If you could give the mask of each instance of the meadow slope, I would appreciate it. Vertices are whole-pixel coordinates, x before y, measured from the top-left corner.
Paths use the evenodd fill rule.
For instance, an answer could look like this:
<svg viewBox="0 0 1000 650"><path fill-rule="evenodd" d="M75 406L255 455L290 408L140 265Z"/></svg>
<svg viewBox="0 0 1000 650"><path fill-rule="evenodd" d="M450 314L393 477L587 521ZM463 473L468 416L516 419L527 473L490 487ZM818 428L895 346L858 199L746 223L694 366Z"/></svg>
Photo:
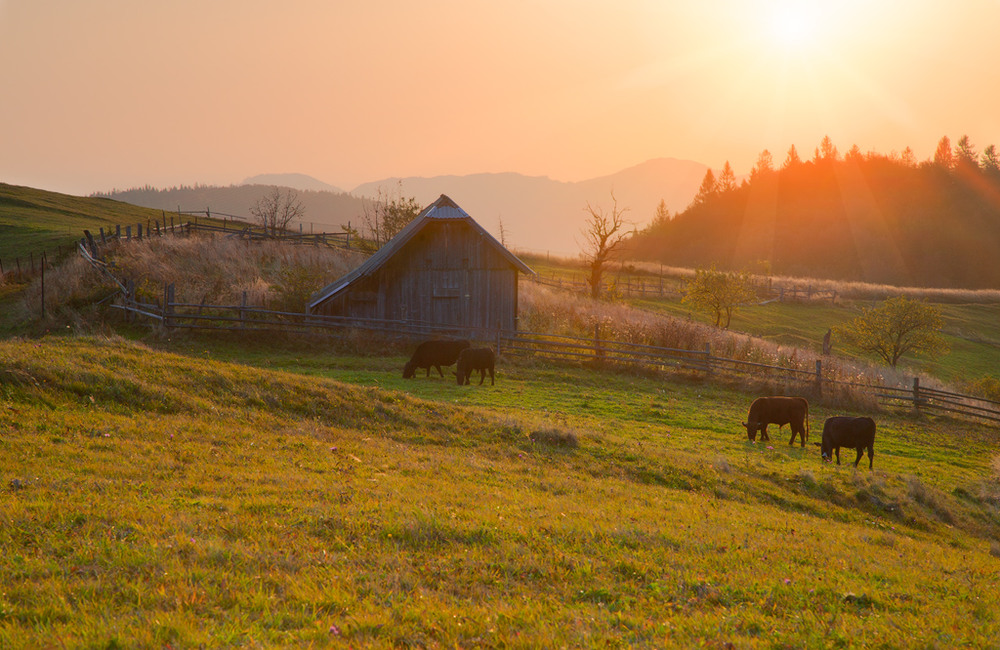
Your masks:
<svg viewBox="0 0 1000 650"><path fill-rule="evenodd" d="M294 646L556 647L560 646L721 647L990 647L1000 635L995 589L1000 568L1000 471L995 430L974 423L900 413L881 414L874 470L822 464L814 447L789 447L784 440L752 445L738 433L749 395L696 381L552 367L528 362L503 364L496 387L460 387L439 378L401 379L402 358L343 357L322 346L251 354L193 339L166 351L112 337L47 338L0 341L0 647L169 647ZM810 416L814 441L828 412L818 406Z"/></svg>

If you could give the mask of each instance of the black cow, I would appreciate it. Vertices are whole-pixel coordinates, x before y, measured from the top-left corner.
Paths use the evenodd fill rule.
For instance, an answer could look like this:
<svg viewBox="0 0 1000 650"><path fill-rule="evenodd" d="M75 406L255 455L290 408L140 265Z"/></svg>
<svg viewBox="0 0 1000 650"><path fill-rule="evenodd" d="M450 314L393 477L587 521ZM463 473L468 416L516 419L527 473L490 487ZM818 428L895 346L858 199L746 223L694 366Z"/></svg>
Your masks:
<svg viewBox="0 0 1000 650"><path fill-rule="evenodd" d="M801 437L801 444L804 448L808 435L808 403L806 399L801 397L790 397L775 396L757 398L752 403L748 413L747 421L742 424L746 427L748 439L754 441L759 430L763 441L771 440L766 432L768 424L778 424L779 428L785 424L790 424L792 434L789 444L793 445L797 434Z"/></svg>
<svg viewBox="0 0 1000 650"><path fill-rule="evenodd" d="M449 366L454 364L463 350L469 348L471 344L466 340L431 340L420 343L411 358L405 365L403 371L403 378L413 378L417 368L426 368L428 378L431 367L436 368L442 378L444 377L441 366Z"/></svg>
<svg viewBox="0 0 1000 650"><path fill-rule="evenodd" d="M472 372L479 369L481 376L479 385L483 384L487 371L491 378L491 385L495 384L494 376L495 358L494 352L489 348L470 348L462 351L458 358L456 376L458 385L469 385Z"/></svg>
<svg viewBox="0 0 1000 650"><path fill-rule="evenodd" d="M866 448L869 459L869 469L873 466L873 452L876 425L873 419L869 417L855 417L838 416L828 418L824 424L821 447L822 458L827 462L831 462L834 451L840 465L840 447L857 449L857 456L854 464L857 468Z"/></svg>

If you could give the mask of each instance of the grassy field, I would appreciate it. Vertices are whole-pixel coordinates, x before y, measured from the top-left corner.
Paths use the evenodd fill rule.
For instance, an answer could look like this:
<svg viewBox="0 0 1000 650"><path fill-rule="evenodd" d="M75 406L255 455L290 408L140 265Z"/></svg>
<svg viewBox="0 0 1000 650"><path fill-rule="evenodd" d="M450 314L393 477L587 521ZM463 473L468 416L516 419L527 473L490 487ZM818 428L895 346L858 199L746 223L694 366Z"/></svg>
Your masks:
<svg viewBox="0 0 1000 650"><path fill-rule="evenodd" d="M50 337L0 341L0 647L229 647L233 646L354 647L698 647L990 647L1000 635L995 592L1000 563L1000 446L991 427L902 411L880 414L874 471L821 463L816 447L789 447L781 434L770 444L750 444L739 431L751 394L699 381L555 367L527 361L502 364L496 387L460 387L442 378L401 379L402 357L346 357L334 347L193 339L145 345L113 337ZM813 406L811 440L816 442L826 408Z"/></svg>
<svg viewBox="0 0 1000 650"><path fill-rule="evenodd" d="M937 290L907 289L803 279L790 279L784 283L840 289L841 297L835 302L824 300L776 302L742 307L736 310L730 328L779 345L795 347L820 354L824 334L830 328L845 324L858 315L860 306L869 306L886 295L901 291L931 303L940 309L945 321L944 336L950 348L950 353L935 359L907 356L901 361L901 369L917 374L927 374L956 386L986 376L1000 376L1000 294L994 291ZM711 324L713 320L708 315L694 311L679 298L685 287L685 270L640 263L632 267L632 283L645 279L650 286L656 283L662 267L666 290L674 295L663 298L619 298L641 309ZM530 256L525 260L545 281L559 280L581 282L584 276L580 263L572 259ZM850 359L866 359L858 350L841 344L834 338L834 353ZM613 278L622 271L614 264L606 277Z"/></svg>
<svg viewBox="0 0 1000 650"><path fill-rule="evenodd" d="M100 228L113 229L116 225L127 226L141 223L145 229L147 220L164 220L162 211L144 208L108 199L79 197L0 183L0 255L5 271L11 272L18 257L26 268L29 255L34 255L37 261L41 253L46 253L52 262L59 247L68 250L84 236L84 229L89 230L96 236Z"/></svg>

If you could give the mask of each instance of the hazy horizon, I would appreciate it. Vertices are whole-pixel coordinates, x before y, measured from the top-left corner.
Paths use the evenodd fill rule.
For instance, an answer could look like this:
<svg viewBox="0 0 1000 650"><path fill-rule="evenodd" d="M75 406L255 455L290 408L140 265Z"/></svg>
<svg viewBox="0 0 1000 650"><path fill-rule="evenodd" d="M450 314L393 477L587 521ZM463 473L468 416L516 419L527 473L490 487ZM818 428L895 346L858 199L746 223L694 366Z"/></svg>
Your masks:
<svg viewBox="0 0 1000 650"><path fill-rule="evenodd" d="M842 153L856 144L864 151L892 152L911 147L918 160L930 158L940 138L968 135L977 150L1000 141L1000 89L982 72L1000 53L993 31L1000 22L1000 2L977 0L818 4L785 1L678 3L632 0L613 4L547 0L489 5L442 0L421 3L300 0L282 4L183 0L153 4L116 1L0 0L0 79L5 91L0 107L0 181L79 195L140 186L230 185L259 174L301 173L346 190L386 178L511 172L569 182L602 177L655 158L691 160L719 169L728 160L737 174L746 174L765 148L779 164L792 144L807 159L827 134Z"/></svg>

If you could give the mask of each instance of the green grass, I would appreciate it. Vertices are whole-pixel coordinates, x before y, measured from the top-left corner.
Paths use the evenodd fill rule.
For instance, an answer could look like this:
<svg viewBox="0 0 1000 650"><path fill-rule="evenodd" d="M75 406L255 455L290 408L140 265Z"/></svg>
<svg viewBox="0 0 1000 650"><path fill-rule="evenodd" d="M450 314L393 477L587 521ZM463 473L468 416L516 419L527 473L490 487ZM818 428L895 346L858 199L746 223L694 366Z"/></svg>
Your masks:
<svg viewBox="0 0 1000 650"><path fill-rule="evenodd" d="M84 236L84 230L89 230L97 238L101 226L110 231L117 225L124 226L142 224L145 230L147 220L158 220L164 224L163 211L144 208L109 199L80 197L0 183L0 256L5 272L15 269L15 260L20 257L23 267L27 269L29 256L34 255L36 264L44 251L52 262L60 246L67 252ZM168 212L166 220L172 216Z"/></svg>
<svg viewBox="0 0 1000 650"><path fill-rule="evenodd" d="M935 359L908 355L901 360L900 367L914 373L925 373L950 383L958 383L986 376L998 376L1000 369L1000 304L968 304L945 302L935 304L941 311L945 321L943 333L950 352ZM821 351L823 336L829 328L845 325L858 315L857 306L871 302L841 301L834 304L827 302L774 302L737 308L729 328L782 345L801 348L818 355ZM707 315L693 311L678 299L629 301L644 309L708 323L713 322ZM873 361L858 350L843 344L833 337L834 355Z"/></svg>
<svg viewBox="0 0 1000 650"><path fill-rule="evenodd" d="M457 387L452 379L400 377L404 356L358 358L319 346L246 346L195 339L145 346L120 339L49 337L0 343L0 647L392 646L587 647L596 646L879 647L988 646L1000 635L1000 614L995 607L996 541L1000 535L996 434L986 426L901 412L880 414L874 472L821 463L816 448L748 443L738 427L752 396L719 385L523 362L501 364L496 387ZM552 429L574 435L578 447L554 447L530 442L532 432ZM825 407L812 409L812 440L817 441Z"/></svg>

